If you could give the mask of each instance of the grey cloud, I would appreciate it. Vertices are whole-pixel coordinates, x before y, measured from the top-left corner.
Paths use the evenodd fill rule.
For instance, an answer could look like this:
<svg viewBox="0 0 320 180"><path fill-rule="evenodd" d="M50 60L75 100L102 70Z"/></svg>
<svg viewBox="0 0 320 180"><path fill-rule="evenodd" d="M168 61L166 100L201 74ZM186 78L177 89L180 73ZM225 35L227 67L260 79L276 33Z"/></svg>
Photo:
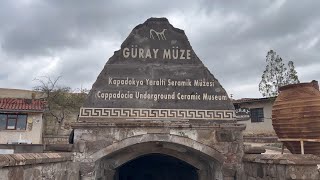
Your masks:
<svg viewBox="0 0 320 180"><path fill-rule="evenodd" d="M20 14L21 17L17 18L17 22L11 26L10 30L3 35L3 39L2 46L3 50L11 54L20 56L29 55L51 55L53 51L60 51L66 48L77 48L90 44L92 40L98 38L111 39L115 36L122 36L135 24L142 23L141 21L146 19L152 14L162 14L174 9L174 7L189 8L186 3L181 5L170 3L174 6L168 6L168 2L142 2L122 1L122 4L117 1L89 1L81 0L76 3L69 1L52 1L37 1L24 10L25 12Z"/></svg>
<svg viewBox="0 0 320 180"><path fill-rule="evenodd" d="M197 55L219 80L223 86L228 87L227 91L233 93L239 98L246 96L258 95L258 83L265 66L265 56L270 49L274 49L285 61L293 60L297 69L309 68L314 64L319 64L320 54L319 49L320 45L319 41L307 49L308 42L317 37L319 38L320 19L319 1L286 1L278 8L271 9L280 1L265 0L261 1L213 1L209 0L195 1L116 1L88 1L84 0L76 1L49 1L35 1L27 5L11 1L4 1L3 6L4 11L0 11L0 39L1 47L0 54L6 54L6 58L13 63L6 64L6 69L13 69L15 62L28 61L29 65L34 67L32 72L25 72L33 76L39 75L40 70L33 70L40 67L36 63L43 65L43 69L47 68L44 64L46 58L51 57L61 58L58 65L50 71L52 75L63 75L61 83L78 89L82 85L90 88L105 63L115 50L119 49L122 42L136 25L144 22L147 18L169 16L173 18L168 20L177 27L185 29L187 35ZM25 76L5 70L8 80L0 80L0 86L8 86L30 87ZM306 81L320 77L320 72L313 71L307 75L299 74ZM110 42L118 46L97 46L97 41Z"/></svg>
<svg viewBox="0 0 320 180"><path fill-rule="evenodd" d="M8 76L8 75L4 73L0 73L0 81L3 80L7 80Z"/></svg>

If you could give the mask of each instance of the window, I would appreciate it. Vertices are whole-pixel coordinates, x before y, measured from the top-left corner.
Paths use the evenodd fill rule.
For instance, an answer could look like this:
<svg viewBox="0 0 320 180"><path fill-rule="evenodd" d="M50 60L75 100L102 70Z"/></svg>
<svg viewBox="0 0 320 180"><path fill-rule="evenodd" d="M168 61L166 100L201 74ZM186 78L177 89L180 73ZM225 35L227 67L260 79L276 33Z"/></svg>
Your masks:
<svg viewBox="0 0 320 180"><path fill-rule="evenodd" d="M0 114L0 131L2 129L6 129L7 119L7 115L5 114Z"/></svg>
<svg viewBox="0 0 320 180"><path fill-rule="evenodd" d="M25 130L26 129L27 121L27 115L18 115L18 117L16 127L17 130Z"/></svg>
<svg viewBox="0 0 320 180"><path fill-rule="evenodd" d="M10 130L25 130L27 125L27 115L25 114L0 114L0 130L5 130L3 129Z"/></svg>
<svg viewBox="0 0 320 180"><path fill-rule="evenodd" d="M263 122L264 120L264 115L263 108L257 108L253 109L250 109L251 115L251 122Z"/></svg>

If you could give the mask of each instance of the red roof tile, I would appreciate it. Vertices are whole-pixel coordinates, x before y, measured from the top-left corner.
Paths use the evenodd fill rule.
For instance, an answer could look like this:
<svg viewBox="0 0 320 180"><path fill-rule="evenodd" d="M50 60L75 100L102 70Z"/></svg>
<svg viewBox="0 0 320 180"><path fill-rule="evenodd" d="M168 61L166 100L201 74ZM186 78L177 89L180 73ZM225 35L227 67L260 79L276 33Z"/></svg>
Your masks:
<svg viewBox="0 0 320 180"><path fill-rule="evenodd" d="M6 98L0 98L0 112L1 110L14 111L44 111L45 109L45 101L36 99L24 99Z"/></svg>

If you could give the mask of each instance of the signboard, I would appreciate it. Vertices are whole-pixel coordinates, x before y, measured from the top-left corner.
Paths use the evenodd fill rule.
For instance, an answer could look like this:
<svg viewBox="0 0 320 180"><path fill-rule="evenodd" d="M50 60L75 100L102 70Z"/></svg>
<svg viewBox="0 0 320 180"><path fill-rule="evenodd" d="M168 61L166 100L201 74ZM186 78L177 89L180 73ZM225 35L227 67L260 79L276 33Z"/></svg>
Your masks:
<svg viewBox="0 0 320 180"><path fill-rule="evenodd" d="M88 98L80 113L80 118L89 118L93 117L104 118L142 118L151 119L155 118L160 119L172 118L185 119L198 119L235 120L235 115L234 108L225 90L216 79L203 64L193 50L183 30L175 28L164 18L150 18L144 23L135 27L128 37L123 43L120 50L115 52L113 56L109 59L93 86Z"/></svg>
<svg viewBox="0 0 320 180"><path fill-rule="evenodd" d="M250 119L250 109L248 108L239 108L235 110L236 114L236 119L239 121L245 121Z"/></svg>

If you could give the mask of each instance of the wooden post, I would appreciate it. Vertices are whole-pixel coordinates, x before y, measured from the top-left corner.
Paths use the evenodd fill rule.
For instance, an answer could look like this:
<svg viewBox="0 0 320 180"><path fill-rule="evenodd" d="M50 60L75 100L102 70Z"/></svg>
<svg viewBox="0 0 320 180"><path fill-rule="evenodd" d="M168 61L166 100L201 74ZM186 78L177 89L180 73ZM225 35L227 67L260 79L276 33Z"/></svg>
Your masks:
<svg viewBox="0 0 320 180"><path fill-rule="evenodd" d="M301 147L301 154L304 154L304 143L301 139L300 143Z"/></svg>
<svg viewBox="0 0 320 180"><path fill-rule="evenodd" d="M300 146L301 154L305 154L304 149L304 141L309 142L316 142L320 143L320 139L316 139L300 138L285 138L281 139L278 139L278 141L284 142L288 141L289 142L295 141L296 142L300 142Z"/></svg>

